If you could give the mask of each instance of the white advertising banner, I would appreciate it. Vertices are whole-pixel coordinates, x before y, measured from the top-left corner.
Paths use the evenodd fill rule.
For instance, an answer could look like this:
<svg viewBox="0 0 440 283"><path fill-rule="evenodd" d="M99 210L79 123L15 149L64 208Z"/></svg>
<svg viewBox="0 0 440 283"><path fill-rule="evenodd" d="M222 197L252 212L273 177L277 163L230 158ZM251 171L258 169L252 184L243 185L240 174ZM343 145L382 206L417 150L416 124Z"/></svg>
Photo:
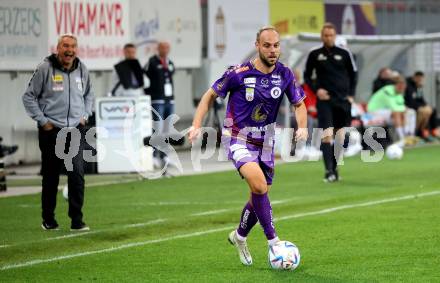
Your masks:
<svg viewBox="0 0 440 283"><path fill-rule="evenodd" d="M268 0L208 0L208 58L215 60L223 60L226 64L231 65L239 64L250 52L254 46L257 31L262 27L269 24L269 5Z"/></svg>
<svg viewBox="0 0 440 283"><path fill-rule="evenodd" d="M201 25L201 10L199 0L130 0L130 13L131 39L138 47L137 55L142 65L148 61L149 57L155 54L157 49L157 42L163 40L168 41L171 47L170 54L170 58L175 64L177 68L195 68L201 65L202 34Z"/></svg>
<svg viewBox="0 0 440 283"><path fill-rule="evenodd" d="M135 172L144 172L153 170L152 155L152 148L144 146L143 142L144 138L152 135L152 116L150 95L140 97L100 97L96 99L97 148L98 168L98 173Z"/></svg>
<svg viewBox="0 0 440 283"><path fill-rule="evenodd" d="M43 1L13 0L0 0L0 70L33 70L37 65L47 54L48 47L47 28L47 2Z"/></svg>
<svg viewBox="0 0 440 283"><path fill-rule="evenodd" d="M48 34L49 44L49 49L52 53L56 51L57 39L61 34L70 33L76 35L78 39L78 57L86 64L89 69L112 69L114 64L121 60L123 46L130 41L129 12L129 0L48 0L48 6L49 32Z"/></svg>

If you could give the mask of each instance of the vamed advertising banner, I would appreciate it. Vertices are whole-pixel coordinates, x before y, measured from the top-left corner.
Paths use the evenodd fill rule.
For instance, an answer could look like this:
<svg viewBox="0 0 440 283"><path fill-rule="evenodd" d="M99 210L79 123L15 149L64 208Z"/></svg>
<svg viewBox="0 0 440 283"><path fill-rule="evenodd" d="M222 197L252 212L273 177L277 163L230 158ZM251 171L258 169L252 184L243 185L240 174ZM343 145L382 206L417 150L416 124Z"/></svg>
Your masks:
<svg viewBox="0 0 440 283"><path fill-rule="evenodd" d="M262 27L268 24L269 20L268 9L268 0L210 0L208 4L208 57L212 60L223 60L225 64L232 65L243 63L240 61L248 55L254 50L254 46L257 31Z"/></svg>
<svg viewBox="0 0 440 283"><path fill-rule="evenodd" d="M202 33L201 26L201 10L199 0L130 0L130 14L131 38L133 42L138 48L137 55L142 65L146 63L150 56L156 54L158 41L168 41L171 47L169 56L175 64L176 68L196 68L201 66Z"/></svg>
<svg viewBox="0 0 440 283"><path fill-rule="evenodd" d="M325 13L323 1L303 0L270 0L270 23L277 28L281 35L293 35L302 32L306 32L319 33L324 22L324 13Z"/></svg>
<svg viewBox="0 0 440 283"><path fill-rule="evenodd" d="M43 1L15 0L0 0L0 70L33 70L42 60L47 54L48 47L47 28L47 2Z"/></svg>
<svg viewBox="0 0 440 283"><path fill-rule="evenodd" d="M78 39L78 57L87 65L89 69L101 70L112 69L114 64L121 59L123 45L130 41L129 14L129 0L48 0L49 38L49 48L51 52L56 52L57 39L60 35L68 33L74 34Z"/></svg>

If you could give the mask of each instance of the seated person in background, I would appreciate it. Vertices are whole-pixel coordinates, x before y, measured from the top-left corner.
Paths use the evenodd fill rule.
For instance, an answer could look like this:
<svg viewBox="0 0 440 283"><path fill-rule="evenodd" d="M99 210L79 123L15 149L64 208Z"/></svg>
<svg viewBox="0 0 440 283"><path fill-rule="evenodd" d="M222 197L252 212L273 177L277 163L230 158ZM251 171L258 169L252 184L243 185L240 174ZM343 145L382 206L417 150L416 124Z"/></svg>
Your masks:
<svg viewBox="0 0 440 283"><path fill-rule="evenodd" d="M393 84L393 82L392 78L393 74L392 70L388 67L384 67L379 70L379 72L377 78L374 80L372 88L372 93L374 93L383 87L387 85Z"/></svg>
<svg viewBox="0 0 440 283"><path fill-rule="evenodd" d="M432 106L428 105L424 98L423 88L424 82L424 73L420 71L416 71L413 76L407 78L407 87L405 93L405 103L407 107L414 109L417 113L417 118L416 129L419 136L426 140L432 141L434 137L440 138L440 134L438 130L436 110Z"/></svg>
<svg viewBox="0 0 440 283"><path fill-rule="evenodd" d="M405 146L405 116L406 108L403 94L404 94L406 87L406 80L400 75L394 78L394 83L383 87L373 94L368 103L367 110L373 119L384 120L388 124L392 125L394 128L398 137L397 143L401 146Z"/></svg>
<svg viewBox="0 0 440 283"><path fill-rule="evenodd" d="M136 48L134 44L129 43L124 46L123 51L125 59L116 64L113 71L112 76L112 86L107 96L126 96L135 97L140 96L144 94L144 72L139 62L136 58Z"/></svg>

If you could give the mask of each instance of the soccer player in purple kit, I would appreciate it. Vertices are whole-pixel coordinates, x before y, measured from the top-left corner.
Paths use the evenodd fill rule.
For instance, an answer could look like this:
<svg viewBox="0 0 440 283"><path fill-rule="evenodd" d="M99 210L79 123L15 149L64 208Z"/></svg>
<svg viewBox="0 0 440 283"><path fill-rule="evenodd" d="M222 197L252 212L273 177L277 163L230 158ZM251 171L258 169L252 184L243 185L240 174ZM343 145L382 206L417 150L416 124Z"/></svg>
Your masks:
<svg viewBox="0 0 440 283"><path fill-rule="evenodd" d="M194 142L200 135L200 129L203 119L213 102L218 97L224 98L229 94L229 98L223 132L222 142L228 155L241 175L247 182L250 190L250 199L244 206L238 228L230 233L228 238L229 242L237 248L241 262L245 265L252 265L252 258L246 243L246 238L250 231L256 223L260 222L269 244L272 245L279 241L273 222L272 209L268 195L274 175L274 156L273 151L274 125L281 102L283 92L295 107L298 129L295 135L295 140L307 140L307 112L303 102L305 95L290 69L279 62L280 50L280 36L274 27L264 27L258 31L255 44L258 56L251 61L231 68L219 79L212 86L203 96L197 108L189 134L190 141Z"/></svg>

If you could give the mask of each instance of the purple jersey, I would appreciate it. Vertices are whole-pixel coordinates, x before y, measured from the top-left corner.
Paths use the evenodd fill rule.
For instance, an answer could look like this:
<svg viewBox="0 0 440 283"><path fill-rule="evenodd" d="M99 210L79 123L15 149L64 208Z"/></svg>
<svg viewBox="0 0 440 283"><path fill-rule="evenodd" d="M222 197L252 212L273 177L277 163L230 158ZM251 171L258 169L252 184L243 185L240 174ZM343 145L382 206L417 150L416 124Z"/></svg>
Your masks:
<svg viewBox="0 0 440 283"><path fill-rule="evenodd" d="M229 99L226 112L225 128L232 128L232 136L236 136L241 130L246 128L250 133L255 132L263 133L267 130L267 126L275 123L278 112L282 99L283 92L285 93L290 102L295 105L299 103L305 98L305 94L290 69L285 66L281 63L277 62L274 69L271 73L265 74L256 69L251 61L240 65L236 66L226 71L223 76L214 83L212 88L220 98L225 98L229 92ZM262 141L261 137L251 135L251 137L247 136L246 140Z"/></svg>

